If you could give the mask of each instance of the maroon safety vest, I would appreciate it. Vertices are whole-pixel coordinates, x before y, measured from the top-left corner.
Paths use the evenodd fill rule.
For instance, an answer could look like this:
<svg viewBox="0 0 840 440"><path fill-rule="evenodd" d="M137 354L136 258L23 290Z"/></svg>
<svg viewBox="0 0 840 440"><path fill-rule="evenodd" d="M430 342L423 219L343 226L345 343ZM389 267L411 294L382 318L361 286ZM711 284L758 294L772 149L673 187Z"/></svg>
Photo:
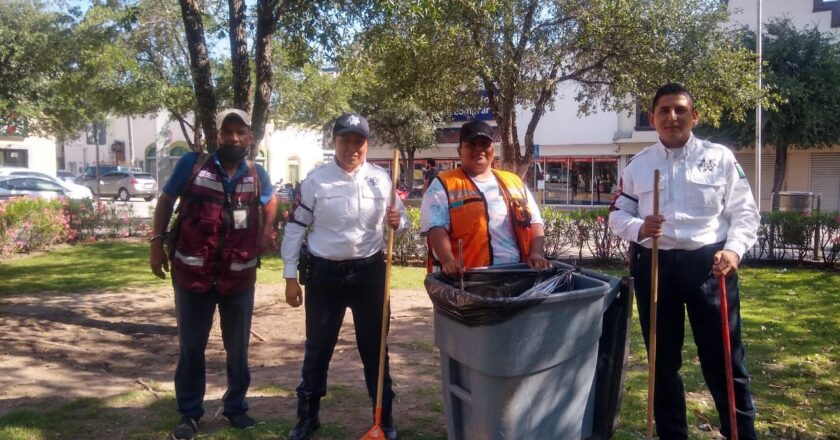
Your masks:
<svg viewBox="0 0 840 440"><path fill-rule="evenodd" d="M181 198L183 216L178 224L177 241L171 254L173 280L183 289L195 292L206 292L215 285L220 294L226 295L240 293L255 286L259 252L259 178L255 166L250 165L247 172L236 181L234 192L225 195L222 176L212 160L208 160L200 169L186 193ZM241 210L248 214L243 222Z"/></svg>

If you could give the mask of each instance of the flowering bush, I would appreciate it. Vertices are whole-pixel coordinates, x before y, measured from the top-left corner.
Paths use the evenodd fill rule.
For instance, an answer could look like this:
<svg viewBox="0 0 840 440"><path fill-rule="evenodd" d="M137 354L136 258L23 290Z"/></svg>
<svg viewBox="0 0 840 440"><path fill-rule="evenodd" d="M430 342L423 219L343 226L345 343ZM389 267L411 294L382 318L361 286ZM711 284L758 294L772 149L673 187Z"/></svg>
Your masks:
<svg viewBox="0 0 840 440"><path fill-rule="evenodd" d="M0 254L23 253L44 248L58 243L103 238L128 237L148 235L148 223L136 216L132 205L120 205L87 199L79 200L49 200L22 197L0 202Z"/></svg>
<svg viewBox="0 0 840 440"><path fill-rule="evenodd" d="M0 254L28 252L65 241L73 235L61 201L29 198L17 198L0 202Z"/></svg>

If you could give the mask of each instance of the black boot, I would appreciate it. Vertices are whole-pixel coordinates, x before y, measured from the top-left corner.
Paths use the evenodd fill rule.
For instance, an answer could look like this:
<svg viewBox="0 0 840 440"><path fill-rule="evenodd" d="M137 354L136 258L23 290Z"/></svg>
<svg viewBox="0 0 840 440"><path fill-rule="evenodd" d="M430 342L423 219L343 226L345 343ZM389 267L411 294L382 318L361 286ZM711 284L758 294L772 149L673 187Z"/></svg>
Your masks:
<svg viewBox="0 0 840 440"><path fill-rule="evenodd" d="M382 420L380 425L384 434L387 440L398 440L398 431L393 419L392 412L392 399L384 402L383 403Z"/></svg>
<svg viewBox="0 0 840 440"><path fill-rule="evenodd" d="M298 408L297 413L298 417L298 421L290 433L288 439L291 440L307 440L320 426L318 415L320 404L320 397L311 397L309 398L298 396Z"/></svg>

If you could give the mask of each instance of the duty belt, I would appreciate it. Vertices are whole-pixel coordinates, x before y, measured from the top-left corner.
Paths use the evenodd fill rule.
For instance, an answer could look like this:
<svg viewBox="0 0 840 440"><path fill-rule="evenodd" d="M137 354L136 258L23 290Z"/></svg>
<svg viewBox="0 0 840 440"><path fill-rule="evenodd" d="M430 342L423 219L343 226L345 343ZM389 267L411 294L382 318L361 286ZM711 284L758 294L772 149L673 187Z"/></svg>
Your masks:
<svg viewBox="0 0 840 440"><path fill-rule="evenodd" d="M324 265L328 267L334 268L340 271L347 271L383 262L383 253L381 250L368 257L358 259L336 260L332 260L320 257L314 255L310 255L312 262Z"/></svg>

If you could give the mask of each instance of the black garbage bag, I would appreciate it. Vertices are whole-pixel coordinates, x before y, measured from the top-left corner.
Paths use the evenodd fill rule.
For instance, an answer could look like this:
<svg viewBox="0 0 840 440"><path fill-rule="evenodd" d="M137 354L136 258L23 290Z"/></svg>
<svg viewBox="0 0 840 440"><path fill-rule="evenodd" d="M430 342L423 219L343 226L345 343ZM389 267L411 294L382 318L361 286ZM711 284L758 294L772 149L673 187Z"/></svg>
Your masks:
<svg viewBox="0 0 840 440"><path fill-rule="evenodd" d="M571 290L573 284L571 280L572 271L555 266L542 270L534 270L523 264L514 264L472 269L465 271L462 290L460 279L447 276L442 273L428 274L425 280L425 286L428 294L433 303L435 310L458 322L471 327L496 324L506 321L522 310L539 304L553 293Z"/></svg>

